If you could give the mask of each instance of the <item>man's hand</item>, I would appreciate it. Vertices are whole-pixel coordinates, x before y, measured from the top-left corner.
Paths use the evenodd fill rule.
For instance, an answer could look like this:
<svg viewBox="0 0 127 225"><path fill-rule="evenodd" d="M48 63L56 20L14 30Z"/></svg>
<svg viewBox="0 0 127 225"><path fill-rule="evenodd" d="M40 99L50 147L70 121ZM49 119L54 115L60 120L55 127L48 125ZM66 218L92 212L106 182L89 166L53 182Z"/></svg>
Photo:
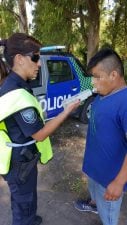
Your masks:
<svg viewBox="0 0 127 225"><path fill-rule="evenodd" d="M118 174L114 180L108 185L105 193L104 196L105 199L111 201L109 200L113 201L118 199L122 194L125 183L127 183L127 155L126 155L121 168Z"/></svg>
<svg viewBox="0 0 127 225"><path fill-rule="evenodd" d="M122 194L123 190L123 184L120 184L116 179L112 181L107 187L106 191L104 195L105 200L110 201L114 201L119 199Z"/></svg>

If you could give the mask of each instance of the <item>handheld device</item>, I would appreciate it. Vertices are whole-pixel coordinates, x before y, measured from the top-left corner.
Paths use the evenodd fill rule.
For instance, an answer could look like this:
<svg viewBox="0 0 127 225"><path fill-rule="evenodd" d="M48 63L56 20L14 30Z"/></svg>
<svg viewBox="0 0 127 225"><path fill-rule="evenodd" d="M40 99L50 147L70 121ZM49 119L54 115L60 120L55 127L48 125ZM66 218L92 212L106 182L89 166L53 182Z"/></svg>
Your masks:
<svg viewBox="0 0 127 225"><path fill-rule="evenodd" d="M72 97L69 98L64 100L62 103L62 104L64 108L64 110L67 106L69 104L77 100L80 100L81 102L85 100L90 96L92 95L92 91L89 89L86 90L81 92L77 94L72 96Z"/></svg>

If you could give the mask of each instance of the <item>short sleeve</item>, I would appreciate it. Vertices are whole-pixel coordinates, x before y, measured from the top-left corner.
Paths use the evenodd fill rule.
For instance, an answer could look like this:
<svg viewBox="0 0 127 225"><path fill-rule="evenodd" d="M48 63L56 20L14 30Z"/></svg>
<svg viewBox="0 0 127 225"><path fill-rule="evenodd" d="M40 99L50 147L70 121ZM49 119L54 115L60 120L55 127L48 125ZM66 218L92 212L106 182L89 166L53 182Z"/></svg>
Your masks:
<svg viewBox="0 0 127 225"><path fill-rule="evenodd" d="M27 137L31 136L35 133L39 131L39 130L43 128L44 124L39 114L36 109L32 108L28 108L26 109L21 110L23 111L18 112L13 115L18 125L25 137Z"/></svg>

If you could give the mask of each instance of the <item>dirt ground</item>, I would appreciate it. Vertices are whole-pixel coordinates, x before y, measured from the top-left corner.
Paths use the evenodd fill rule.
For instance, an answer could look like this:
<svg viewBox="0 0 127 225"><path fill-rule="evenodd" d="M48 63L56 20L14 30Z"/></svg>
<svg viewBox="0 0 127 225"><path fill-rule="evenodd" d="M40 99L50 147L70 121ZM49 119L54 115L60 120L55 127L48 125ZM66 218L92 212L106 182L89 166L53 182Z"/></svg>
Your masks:
<svg viewBox="0 0 127 225"><path fill-rule="evenodd" d="M79 212L74 208L73 203L77 198L87 198L89 194L87 190L87 180L85 176L81 171L84 152L85 140L87 129L87 125L82 124L78 120L68 118L64 123L51 137L54 153L54 157L48 164L44 165L38 164L39 175L38 178L38 214L43 216L43 224L46 225L96 225L102 225L98 215L90 213ZM0 178L0 225L11 225L11 211L10 207L9 192L5 182ZM126 225L127 215L127 195L125 194L121 212L119 225Z"/></svg>
<svg viewBox="0 0 127 225"><path fill-rule="evenodd" d="M51 139L53 145L54 153L54 159L51 163L51 168L52 172L54 170L53 174L55 175L55 182L52 187L53 190L57 190L59 191L75 193L77 195L82 196L85 191L86 187L86 179L84 175L81 171L85 143L85 139L87 128L88 127L75 119L68 119L52 136ZM56 162L54 165L54 160L56 160Z"/></svg>

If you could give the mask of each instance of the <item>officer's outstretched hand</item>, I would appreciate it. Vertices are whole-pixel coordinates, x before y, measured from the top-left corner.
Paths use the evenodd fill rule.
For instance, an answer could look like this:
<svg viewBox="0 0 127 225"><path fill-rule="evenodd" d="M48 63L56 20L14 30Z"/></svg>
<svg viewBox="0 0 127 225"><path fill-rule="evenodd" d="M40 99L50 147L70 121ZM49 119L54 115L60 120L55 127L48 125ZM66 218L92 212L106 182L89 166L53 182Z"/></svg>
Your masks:
<svg viewBox="0 0 127 225"><path fill-rule="evenodd" d="M69 115L70 113L78 108L80 104L80 100L77 100L68 104L64 111L61 112L58 116L51 120L46 123L45 122L45 126L37 132L36 133L32 135L33 139L34 139L38 141L42 141L54 132Z"/></svg>
<svg viewBox="0 0 127 225"><path fill-rule="evenodd" d="M75 101L68 104L64 110L64 113L65 111L68 115L69 114L77 109L80 105L81 101L79 100L75 100Z"/></svg>

